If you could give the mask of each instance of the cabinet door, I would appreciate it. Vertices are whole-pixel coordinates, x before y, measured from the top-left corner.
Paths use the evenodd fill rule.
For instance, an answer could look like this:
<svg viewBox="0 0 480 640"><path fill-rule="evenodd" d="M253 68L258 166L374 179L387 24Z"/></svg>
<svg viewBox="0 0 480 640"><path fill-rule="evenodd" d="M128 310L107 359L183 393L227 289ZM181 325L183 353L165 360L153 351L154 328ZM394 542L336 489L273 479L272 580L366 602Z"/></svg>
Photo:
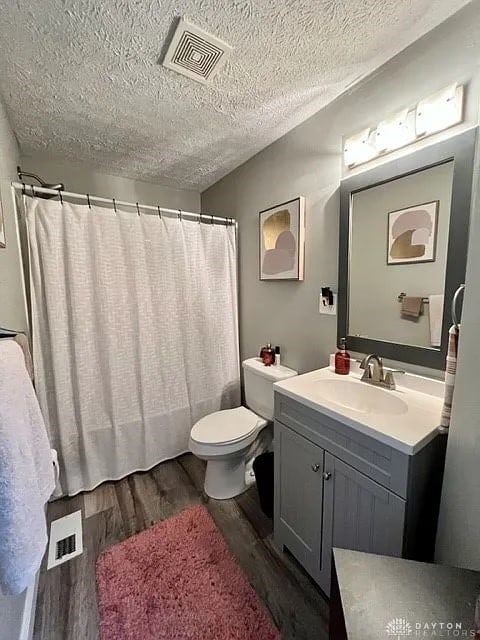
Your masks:
<svg viewBox="0 0 480 640"><path fill-rule="evenodd" d="M405 513L405 501L358 471L326 452L325 457L324 508L324 530L322 554L322 564L326 575L330 576L331 551L333 547L337 547L391 556L402 556Z"/></svg>
<svg viewBox="0 0 480 640"><path fill-rule="evenodd" d="M323 483L322 477L324 464L324 450L276 421L275 426L275 540L280 547L286 546L289 550L312 576L315 580L319 577L321 554Z"/></svg>

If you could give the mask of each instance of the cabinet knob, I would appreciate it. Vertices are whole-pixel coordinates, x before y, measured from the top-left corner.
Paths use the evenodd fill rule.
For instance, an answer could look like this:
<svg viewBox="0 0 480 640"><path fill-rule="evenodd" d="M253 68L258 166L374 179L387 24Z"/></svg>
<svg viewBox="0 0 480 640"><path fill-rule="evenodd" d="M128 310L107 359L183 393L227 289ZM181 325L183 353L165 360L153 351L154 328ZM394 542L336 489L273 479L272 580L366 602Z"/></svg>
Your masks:
<svg viewBox="0 0 480 640"><path fill-rule="evenodd" d="M323 478L324 480L328 480L330 479L332 474L330 474L332 473L331 472L327 472L327 471L323 473Z"/></svg>
<svg viewBox="0 0 480 640"><path fill-rule="evenodd" d="M320 465L318 464L313 464L311 467L312 471L316 473L317 472L319 471L320 467Z"/></svg>

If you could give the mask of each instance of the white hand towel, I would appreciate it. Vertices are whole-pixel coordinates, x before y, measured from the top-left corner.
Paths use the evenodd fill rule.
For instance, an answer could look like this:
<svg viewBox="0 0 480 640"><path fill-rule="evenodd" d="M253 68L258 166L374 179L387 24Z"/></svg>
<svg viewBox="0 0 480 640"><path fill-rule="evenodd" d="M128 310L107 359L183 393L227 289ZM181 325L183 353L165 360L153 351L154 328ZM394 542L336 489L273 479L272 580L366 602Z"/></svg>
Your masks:
<svg viewBox="0 0 480 640"><path fill-rule="evenodd" d="M12 594L20 593L33 582L45 551L47 540L45 505L54 488L54 472L50 447L43 419L33 387L25 366L24 354L18 344L10 340L2 340L0 344L0 586L5 593Z"/></svg>
<svg viewBox="0 0 480 640"><path fill-rule="evenodd" d="M429 313L431 345L433 347L439 347L441 344L442 324L443 318L444 296L443 294L436 294L434 295L429 295Z"/></svg>

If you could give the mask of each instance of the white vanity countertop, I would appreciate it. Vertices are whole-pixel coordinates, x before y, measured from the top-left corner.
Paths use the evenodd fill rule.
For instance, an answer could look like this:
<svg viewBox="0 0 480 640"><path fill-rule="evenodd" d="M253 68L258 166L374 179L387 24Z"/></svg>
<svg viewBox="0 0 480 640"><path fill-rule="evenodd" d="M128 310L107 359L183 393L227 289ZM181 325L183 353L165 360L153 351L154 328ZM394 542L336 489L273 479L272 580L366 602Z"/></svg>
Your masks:
<svg viewBox="0 0 480 640"><path fill-rule="evenodd" d="M274 384L275 391L283 394L307 406L409 455L415 454L437 434L443 402L444 383L408 373L402 376L396 375L397 389L393 391L377 387L360 381L361 374L355 365L352 372L347 376L336 375L329 367L297 376ZM319 393L323 381L343 381L360 385L357 395L361 394L364 387L378 390L395 400L397 404L406 403L405 411L396 413L379 412L375 410L361 411L349 405L348 397L345 397L345 402L332 400L325 391L330 383L323 387L324 391Z"/></svg>

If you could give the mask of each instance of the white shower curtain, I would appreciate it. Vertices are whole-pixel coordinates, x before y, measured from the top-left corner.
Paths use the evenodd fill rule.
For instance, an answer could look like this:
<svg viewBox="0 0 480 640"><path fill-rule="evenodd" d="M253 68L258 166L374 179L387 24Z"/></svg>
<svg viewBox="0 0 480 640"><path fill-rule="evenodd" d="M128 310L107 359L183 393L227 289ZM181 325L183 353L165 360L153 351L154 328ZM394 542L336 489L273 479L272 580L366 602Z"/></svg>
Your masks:
<svg viewBox="0 0 480 640"><path fill-rule="evenodd" d="M187 451L191 424L210 412L240 404L235 227L168 217L133 213L25 197L29 248L34 362L37 391L52 443L60 455L63 492L70 495L93 488L105 480L118 479L134 471L144 470Z"/></svg>

